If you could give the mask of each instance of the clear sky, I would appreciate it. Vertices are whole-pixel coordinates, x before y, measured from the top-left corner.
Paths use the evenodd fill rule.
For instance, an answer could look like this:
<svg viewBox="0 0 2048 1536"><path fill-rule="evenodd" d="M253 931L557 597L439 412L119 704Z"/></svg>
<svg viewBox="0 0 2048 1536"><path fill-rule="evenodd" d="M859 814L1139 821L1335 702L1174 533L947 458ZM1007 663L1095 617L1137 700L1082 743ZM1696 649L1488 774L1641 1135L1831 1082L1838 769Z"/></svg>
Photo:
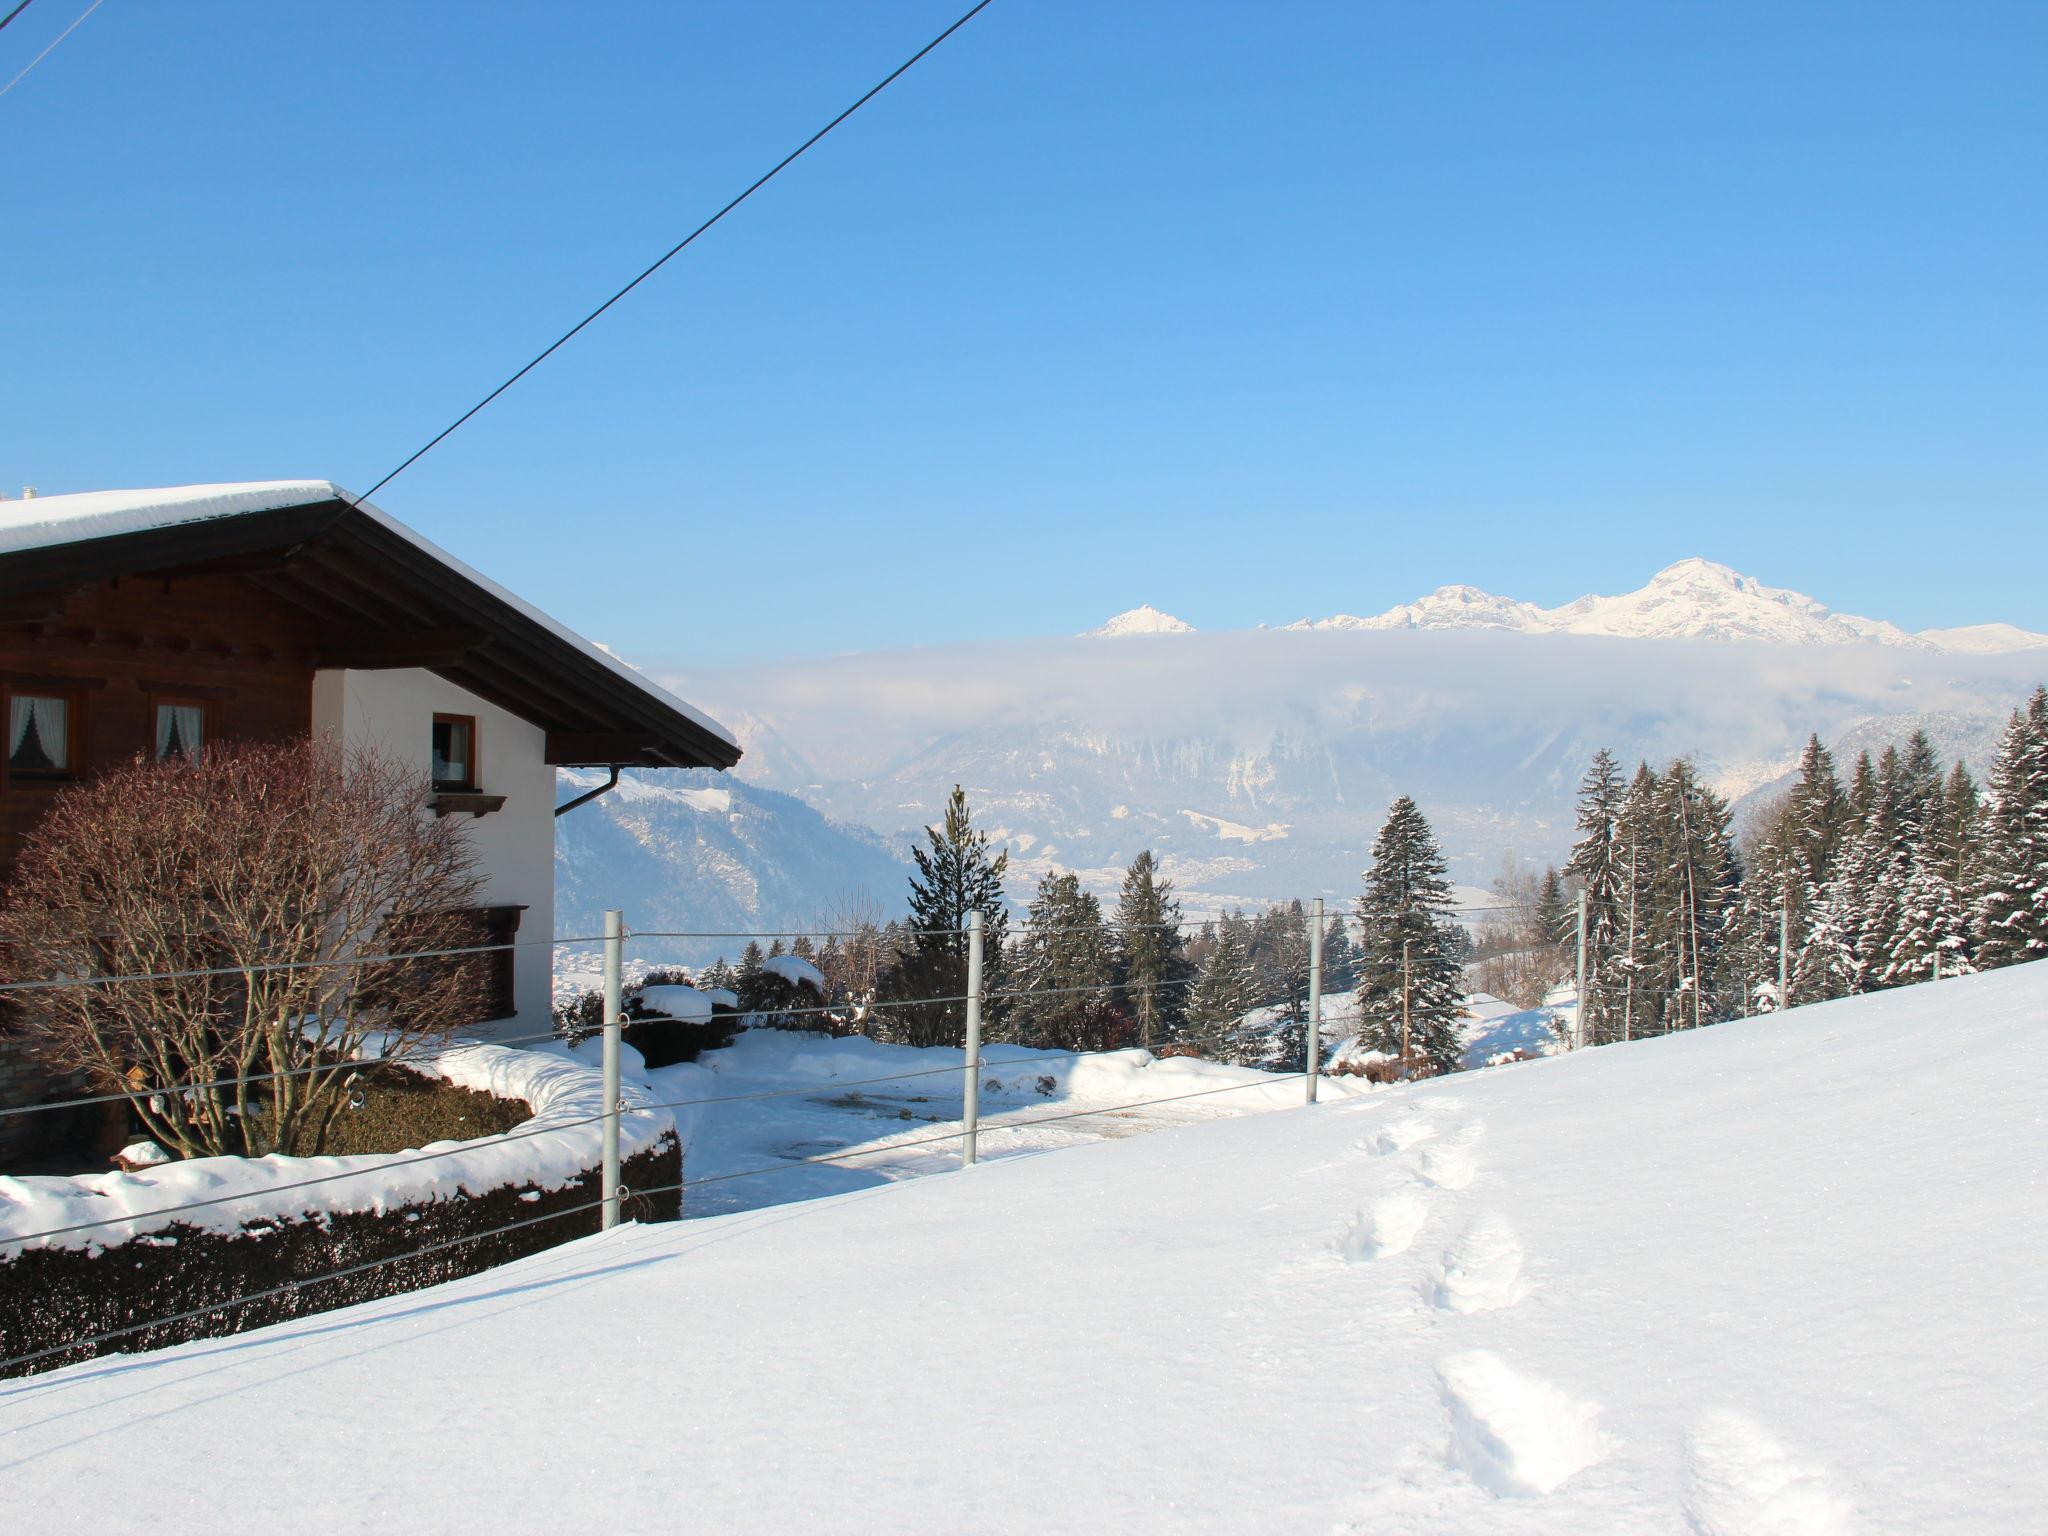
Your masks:
<svg viewBox="0 0 2048 1536"><path fill-rule="evenodd" d="M1656 567L1695 552L1908 628L1998 619L2048 628L2048 4L2025 3L1465 4L1002 1L380 498L383 506L590 634L648 661L699 663L1078 629L1144 600L1210 628L1379 609L1455 580L1545 603L1638 586ZM0 484L48 491L310 475L364 488L964 9L964 0L591 4L109 0L1 102ZM83 10L87 0L37 0L0 38L1 82Z"/></svg>

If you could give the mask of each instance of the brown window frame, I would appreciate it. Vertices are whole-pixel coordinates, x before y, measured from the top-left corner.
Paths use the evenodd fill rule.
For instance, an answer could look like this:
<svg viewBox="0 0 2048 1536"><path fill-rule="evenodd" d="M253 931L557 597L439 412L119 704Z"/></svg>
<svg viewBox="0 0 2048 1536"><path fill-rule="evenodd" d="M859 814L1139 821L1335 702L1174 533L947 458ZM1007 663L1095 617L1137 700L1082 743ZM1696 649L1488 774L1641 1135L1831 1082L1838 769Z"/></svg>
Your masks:
<svg viewBox="0 0 2048 1536"><path fill-rule="evenodd" d="M202 714L203 737L199 747L202 754L220 735L220 700L193 694L184 694L171 690L160 691L153 689L147 692L147 737L144 748L152 762L163 761L156 753L157 712L160 707L168 705L199 709Z"/></svg>
<svg viewBox="0 0 2048 1536"><path fill-rule="evenodd" d="M67 705L66 732L67 765L64 769L45 772L15 770L11 762L12 751L0 755L0 788L15 786L60 786L75 782L82 777L87 740L85 729L85 699L88 685L84 679L74 685L55 679L33 681L0 681L0 720L11 722L13 700L17 697L62 699Z"/></svg>
<svg viewBox="0 0 2048 1536"><path fill-rule="evenodd" d="M468 777L461 782L431 778L430 785L435 794L459 794L479 792L481 784L480 753L480 735L477 716L437 711L433 716L433 725L451 724L466 727L469 739L468 762ZM433 769L430 738L430 776Z"/></svg>

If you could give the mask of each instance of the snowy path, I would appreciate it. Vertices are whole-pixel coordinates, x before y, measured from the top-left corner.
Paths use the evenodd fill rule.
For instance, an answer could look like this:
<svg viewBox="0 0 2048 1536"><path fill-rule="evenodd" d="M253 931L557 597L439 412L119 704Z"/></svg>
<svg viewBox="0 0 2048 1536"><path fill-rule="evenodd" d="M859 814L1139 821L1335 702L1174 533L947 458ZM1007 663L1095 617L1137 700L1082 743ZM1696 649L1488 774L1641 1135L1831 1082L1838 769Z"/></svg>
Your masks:
<svg viewBox="0 0 2048 1536"><path fill-rule="evenodd" d="M780 1205L953 1170L960 1166L960 1085L958 1068L908 1082L846 1087L830 1081L800 1093L781 1055L763 1052L769 1069L732 1065L712 1075L687 1066L647 1074L658 1098L782 1093L786 1096L707 1105L696 1112L688 1146L686 1216L692 1219ZM1147 1083L1144 1073L1125 1072L1078 1094L1064 1084L1055 1093L983 1094L977 1158L990 1162L1294 1105L1304 1096L1300 1080L1189 1064L1160 1084ZM920 1063L926 1054L866 1046L839 1073L850 1082L883 1074L895 1058ZM1245 1079L1260 1091L1184 1099L1177 1096ZM1361 1091L1346 1084L1338 1094Z"/></svg>
<svg viewBox="0 0 2048 1536"><path fill-rule="evenodd" d="M348 1531L1068 1532L1536 1533L1541 1536L1995 1536L2036 1531L2048 1502L2048 1328L2048 1139L2035 1069L2048 1012L2046 964L1279 1113L1236 1116L816 1201L592 1238L460 1283L267 1330L0 1386L0 1501L48 1526L186 1533L270 1535L285 1487L298 1536Z"/></svg>

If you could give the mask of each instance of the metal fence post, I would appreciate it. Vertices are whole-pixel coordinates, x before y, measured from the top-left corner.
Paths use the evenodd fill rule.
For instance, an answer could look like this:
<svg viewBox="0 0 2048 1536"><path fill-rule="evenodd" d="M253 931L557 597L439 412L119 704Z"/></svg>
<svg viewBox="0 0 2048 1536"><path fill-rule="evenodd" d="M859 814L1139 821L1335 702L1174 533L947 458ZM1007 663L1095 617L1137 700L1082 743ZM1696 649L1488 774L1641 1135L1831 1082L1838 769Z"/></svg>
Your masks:
<svg viewBox="0 0 2048 1536"><path fill-rule="evenodd" d="M1321 1050L1321 1008L1325 905L1322 897L1313 900L1309 944L1308 1013L1305 1041L1305 1103L1314 1104L1317 1100Z"/></svg>
<svg viewBox="0 0 2048 1536"><path fill-rule="evenodd" d="M1583 887L1578 895L1576 919L1577 946L1576 965L1576 983L1573 1030L1573 1049L1583 1048L1587 1038L1586 1015L1588 913L1588 895Z"/></svg>
<svg viewBox="0 0 2048 1536"><path fill-rule="evenodd" d="M978 908L967 915L968 956L964 1051L962 1167L972 1166L976 1162L978 1133L978 1101L981 1039L985 927L984 913Z"/></svg>
<svg viewBox="0 0 2048 1536"><path fill-rule="evenodd" d="M602 1071L605 1110L602 1121L601 1226L608 1231L618 1223L620 1212L620 1136L622 991L624 923L622 910L612 909L604 913Z"/></svg>
<svg viewBox="0 0 2048 1536"><path fill-rule="evenodd" d="M1779 993L1776 1006L1780 1012L1790 1006L1789 997L1789 868L1781 895L1780 931L1779 936Z"/></svg>

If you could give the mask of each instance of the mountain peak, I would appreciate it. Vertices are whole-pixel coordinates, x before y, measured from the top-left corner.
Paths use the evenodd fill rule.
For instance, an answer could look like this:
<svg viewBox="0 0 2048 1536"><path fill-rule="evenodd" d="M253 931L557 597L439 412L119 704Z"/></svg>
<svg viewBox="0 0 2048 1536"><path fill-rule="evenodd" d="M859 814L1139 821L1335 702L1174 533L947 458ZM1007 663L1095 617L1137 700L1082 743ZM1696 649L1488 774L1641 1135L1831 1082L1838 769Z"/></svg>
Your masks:
<svg viewBox="0 0 2048 1536"><path fill-rule="evenodd" d="M1195 627L1146 603L1118 614L1096 629L1083 632L1084 638L1109 638L1135 635L1193 633Z"/></svg>
<svg viewBox="0 0 2048 1536"><path fill-rule="evenodd" d="M1835 612L1803 593L1770 587L1723 564L1694 555L1665 566L1638 590L1613 596L1591 594L1550 609L1460 584L1443 585L1424 597L1367 619L1342 614L1326 620L1302 620L1288 628L1367 630L1414 629L1491 629L1633 638L1740 640L1802 645L1874 643L1920 649L2017 649L2034 638L2021 631L2006 632L1989 626L1915 636L1885 622Z"/></svg>

